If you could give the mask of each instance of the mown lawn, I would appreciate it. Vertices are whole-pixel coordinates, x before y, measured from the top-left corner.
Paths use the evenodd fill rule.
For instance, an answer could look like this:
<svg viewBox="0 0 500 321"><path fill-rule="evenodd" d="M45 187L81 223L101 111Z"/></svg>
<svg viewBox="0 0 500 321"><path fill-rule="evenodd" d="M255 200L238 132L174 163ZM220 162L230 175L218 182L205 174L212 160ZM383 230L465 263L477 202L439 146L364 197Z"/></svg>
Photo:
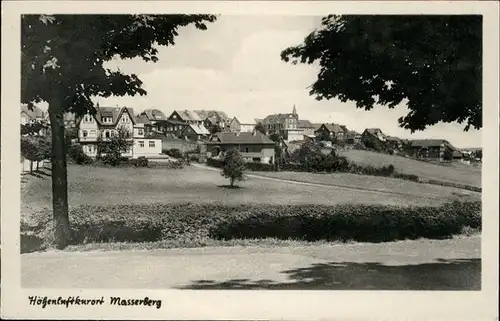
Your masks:
<svg viewBox="0 0 500 321"><path fill-rule="evenodd" d="M409 195L416 197L428 198L445 201L461 200L464 201L481 199L481 194L476 192L456 188L425 184L393 178L375 176L359 175L347 173L334 173L330 174L320 173L322 174L303 172L254 172L254 174L269 177L303 182L316 183L335 186L341 186L350 187Z"/></svg>
<svg viewBox="0 0 500 321"><path fill-rule="evenodd" d="M456 164L449 166L443 166L398 156L389 155L367 151L357 150L348 150L346 151L340 151L339 154L346 157L355 163L362 165L369 165L378 167L392 164L398 172L417 175L421 178L444 181L481 187L481 169L470 166Z"/></svg>
<svg viewBox="0 0 500 321"><path fill-rule="evenodd" d="M323 204L332 205L342 203L386 204L399 205L437 205L449 200L453 195L451 189L439 187L431 187L438 191L429 198L429 193L421 192L416 187L408 188L408 195L392 195L353 190L343 190L326 186L309 186L250 177L247 181L238 184L243 188L237 189L226 189L219 186L228 184L228 180L223 178L219 172L196 168L192 166L181 170L136 168L103 168L86 166L68 165L68 187L70 207L87 204L104 205L158 203L176 203L185 202L200 203L223 202L229 204L256 203L273 204ZM23 177L22 190L22 215L25 216L37 211L51 208L51 183L50 176ZM385 178L377 178L387 191L401 192L413 183L399 180L396 184ZM345 180L347 184L358 186L363 185L358 182L354 184L352 178ZM360 176L370 182L371 178ZM423 190L427 185L419 185Z"/></svg>

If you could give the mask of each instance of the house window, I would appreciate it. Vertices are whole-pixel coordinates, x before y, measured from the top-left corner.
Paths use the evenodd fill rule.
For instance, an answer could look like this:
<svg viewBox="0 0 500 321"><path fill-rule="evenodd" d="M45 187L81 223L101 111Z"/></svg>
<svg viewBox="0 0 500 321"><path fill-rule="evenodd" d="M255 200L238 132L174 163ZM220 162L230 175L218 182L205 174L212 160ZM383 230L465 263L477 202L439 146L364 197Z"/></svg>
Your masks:
<svg viewBox="0 0 500 321"><path fill-rule="evenodd" d="M90 132L92 136L96 136L96 130L91 130L91 132Z"/></svg>
<svg viewBox="0 0 500 321"><path fill-rule="evenodd" d="M247 153L249 152L249 148L247 146L245 149L244 147L244 152Z"/></svg>
<svg viewBox="0 0 500 321"><path fill-rule="evenodd" d="M154 148L155 146L155 141L149 141L149 146L150 148Z"/></svg>
<svg viewBox="0 0 500 321"><path fill-rule="evenodd" d="M106 138L110 138L110 132L109 131L105 131L105 136Z"/></svg>
<svg viewBox="0 0 500 321"><path fill-rule="evenodd" d="M144 146L144 141L139 141L139 147L143 148Z"/></svg>
<svg viewBox="0 0 500 321"><path fill-rule="evenodd" d="M252 158L252 161L255 162L260 162L261 160L261 158Z"/></svg>
<svg viewBox="0 0 500 321"><path fill-rule="evenodd" d="M144 134L144 133L143 129L138 129L138 135L143 136Z"/></svg>
<svg viewBox="0 0 500 321"><path fill-rule="evenodd" d="M82 131L82 136L85 137L89 136L88 135L88 132L85 130Z"/></svg>
<svg viewBox="0 0 500 321"><path fill-rule="evenodd" d="M114 137L116 133L114 132L116 131L111 131L111 137Z"/></svg>

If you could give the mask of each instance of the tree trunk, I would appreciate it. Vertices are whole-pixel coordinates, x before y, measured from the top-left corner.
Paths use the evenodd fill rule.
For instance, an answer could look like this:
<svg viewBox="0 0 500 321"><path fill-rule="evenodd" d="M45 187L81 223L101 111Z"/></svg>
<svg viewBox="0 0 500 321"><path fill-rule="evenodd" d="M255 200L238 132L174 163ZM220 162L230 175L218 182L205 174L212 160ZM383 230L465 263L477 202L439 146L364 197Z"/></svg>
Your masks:
<svg viewBox="0 0 500 321"><path fill-rule="evenodd" d="M36 164L36 171L39 171L39 161L37 161Z"/></svg>
<svg viewBox="0 0 500 321"><path fill-rule="evenodd" d="M234 187L234 182L235 180L232 176L230 179L230 186L233 187Z"/></svg>
<svg viewBox="0 0 500 321"><path fill-rule="evenodd" d="M30 160L29 162L30 166L30 173L34 172L33 171L33 161Z"/></svg>
<svg viewBox="0 0 500 321"><path fill-rule="evenodd" d="M56 96L49 104L49 116L51 124L52 136L52 151L51 155L52 171L53 214L54 232L55 245L59 250L64 248L70 243L71 233L69 224L68 207L67 174L66 152L63 113L60 99Z"/></svg>

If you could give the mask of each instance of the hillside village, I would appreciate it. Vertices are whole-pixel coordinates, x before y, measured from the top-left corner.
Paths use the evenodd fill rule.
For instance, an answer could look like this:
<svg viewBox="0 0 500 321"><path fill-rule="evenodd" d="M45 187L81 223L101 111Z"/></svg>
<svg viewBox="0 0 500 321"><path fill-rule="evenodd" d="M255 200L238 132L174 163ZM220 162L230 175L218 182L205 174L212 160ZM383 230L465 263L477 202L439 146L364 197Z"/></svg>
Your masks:
<svg viewBox="0 0 500 321"><path fill-rule="evenodd" d="M440 162L457 161L468 164L480 162L481 158L477 150L460 150L444 139L429 139L409 140L387 135L379 128L367 128L361 133L348 129L345 125L334 123L314 123L299 116L295 105L289 113L272 114L262 119L255 119L251 122L242 122L238 118L216 110L174 110L168 115L157 109L148 109L137 112L131 107L103 107L96 105L96 115L87 114L80 118L72 114L66 114L64 120L66 130L74 142L80 145L87 156L95 158L97 154L97 143L99 139L109 139L117 134L120 129L129 133L128 139L132 141L130 151L122 153L122 157L135 158L141 157L157 158L169 150L175 149L183 153L198 151L199 159L218 157L228 149L236 147L246 162L269 164L276 158L274 145L280 145L288 154L292 153L307 142L317 143L324 148L370 150L383 153L400 155L417 159ZM32 110L22 105L21 110L21 124L42 123L48 130L48 115L36 107ZM46 129L42 129L39 134L44 136Z"/></svg>

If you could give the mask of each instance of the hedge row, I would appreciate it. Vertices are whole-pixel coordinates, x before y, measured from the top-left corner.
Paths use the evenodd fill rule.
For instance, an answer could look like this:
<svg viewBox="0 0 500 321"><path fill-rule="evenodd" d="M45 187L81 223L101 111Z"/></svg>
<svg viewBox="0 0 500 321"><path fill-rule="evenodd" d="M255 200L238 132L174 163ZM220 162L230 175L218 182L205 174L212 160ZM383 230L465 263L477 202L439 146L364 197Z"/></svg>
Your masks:
<svg viewBox="0 0 500 321"><path fill-rule="evenodd" d="M159 204L96 206L82 206L72 209L69 215L73 232L73 244L101 242L151 242L164 240L193 239L223 239L270 238L312 241L322 240L333 241L342 241L383 242L408 239L425 238L439 239L447 238L460 233L464 228L481 229L481 202L455 202L436 207L402 207L375 205L338 205L334 206L314 205L261 205L189 204ZM43 222L50 222L50 213L45 212L40 217L38 234L50 235L50 228Z"/></svg>

